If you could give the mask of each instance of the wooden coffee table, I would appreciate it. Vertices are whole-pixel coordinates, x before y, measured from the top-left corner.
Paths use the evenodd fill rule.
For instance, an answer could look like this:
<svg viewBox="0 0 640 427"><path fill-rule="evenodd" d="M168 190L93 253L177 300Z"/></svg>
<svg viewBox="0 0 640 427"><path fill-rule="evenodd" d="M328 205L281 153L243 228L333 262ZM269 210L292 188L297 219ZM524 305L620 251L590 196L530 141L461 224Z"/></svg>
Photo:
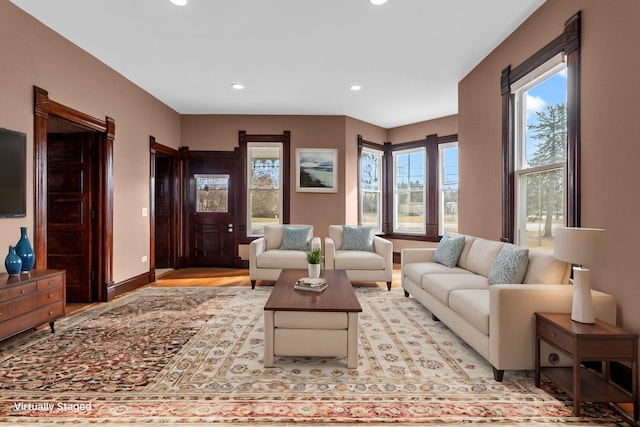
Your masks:
<svg viewBox="0 0 640 427"><path fill-rule="evenodd" d="M337 357L346 357L348 369L357 369L358 359L358 314L362 309L344 270L323 270L320 276L327 280L328 288L320 293L296 290L292 287L298 279L309 276L306 269L283 269L264 308L265 338L264 367L274 366L274 356Z"/></svg>

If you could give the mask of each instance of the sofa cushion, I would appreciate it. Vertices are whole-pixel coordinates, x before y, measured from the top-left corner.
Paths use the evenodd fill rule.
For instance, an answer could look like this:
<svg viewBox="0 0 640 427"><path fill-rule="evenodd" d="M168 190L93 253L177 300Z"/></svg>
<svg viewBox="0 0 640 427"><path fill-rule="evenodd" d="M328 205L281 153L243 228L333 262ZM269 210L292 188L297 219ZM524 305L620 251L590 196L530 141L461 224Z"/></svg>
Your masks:
<svg viewBox="0 0 640 427"><path fill-rule="evenodd" d="M464 319L471 325L488 336L489 334L490 294L489 290L471 289L466 290L455 290L450 293L449 300L449 308L451 309Z"/></svg>
<svg viewBox="0 0 640 427"><path fill-rule="evenodd" d="M306 252L297 250L284 250L274 249L261 253L256 259L256 266L259 268L283 268L284 265L288 268L307 268Z"/></svg>
<svg viewBox="0 0 640 427"><path fill-rule="evenodd" d="M382 256L374 252L351 250L339 250L335 252L334 259L334 264L336 269L355 270L384 270L385 266L385 261Z"/></svg>
<svg viewBox="0 0 640 427"><path fill-rule="evenodd" d="M447 236L451 238L460 237L465 237L465 243L462 251L458 260L457 266L467 270L467 265L468 255L473 242L476 238L473 236L469 236L454 232L447 232Z"/></svg>
<svg viewBox="0 0 640 427"><path fill-rule="evenodd" d="M497 241L491 241L480 238L475 238L469 251L466 264L466 268L472 272L487 277L495 259L505 243Z"/></svg>
<svg viewBox="0 0 640 427"><path fill-rule="evenodd" d="M373 227L343 225L343 238L341 250L348 250L367 251L374 252L373 244L373 240L375 233Z"/></svg>
<svg viewBox="0 0 640 427"><path fill-rule="evenodd" d="M403 266L402 274L416 284L421 285L424 274L466 274L471 275L472 273L459 267L449 268L441 264L430 262L417 262L415 263L410 263Z"/></svg>
<svg viewBox="0 0 640 427"><path fill-rule="evenodd" d="M433 261L451 268L455 267L465 244L465 239L463 236L452 238L445 236L443 236L438 245L433 256Z"/></svg>
<svg viewBox="0 0 640 427"><path fill-rule="evenodd" d="M529 253L529 261L527 271L522 283L531 284L565 284L569 283L571 268L570 264L559 260L554 257L552 253L532 249Z"/></svg>
<svg viewBox="0 0 640 427"><path fill-rule="evenodd" d="M455 290L464 289L489 289L489 283L487 278L481 275L469 274L425 274L422 279L421 287L440 302L448 306L450 293Z"/></svg>
<svg viewBox="0 0 640 427"><path fill-rule="evenodd" d="M527 269L529 257L529 249L525 248L519 248L509 245L505 245L500 251L495 259L488 276L489 284L520 284L524 278Z"/></svg>
<svg viewBox="0 0 640 427"><path fill-rule="evenodd" d="M283 226L283 240L280 249L283 250L292 250L309 251L309 245L312 235L312 229L310 226L306 227L299 227Z"/></svg>

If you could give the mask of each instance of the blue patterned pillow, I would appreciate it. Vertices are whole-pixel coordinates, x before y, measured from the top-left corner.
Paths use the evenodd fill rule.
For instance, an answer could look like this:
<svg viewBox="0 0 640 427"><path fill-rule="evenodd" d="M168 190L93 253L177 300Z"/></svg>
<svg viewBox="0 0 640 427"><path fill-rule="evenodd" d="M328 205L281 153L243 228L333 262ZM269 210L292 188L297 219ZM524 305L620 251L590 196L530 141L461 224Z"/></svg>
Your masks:
<svg viewBox="0 0 640 427"><path fill-rule="evenodd" d="M305 227L289 227L285 226L283 232L283 242L280 249L285 250L298 250L307 251L309 250L312 230L311 226Z"/></svg>
<svg viewBox="0 0 640 427"><path fill-rule="evenodd" d="M439 263L448 267L451 268L455 267L465 244L465 237L463 236L452 238L448 238L447 236L443 236L438 245L432 259L434 262Z"/></svg>
<svg viewBox="0 0 640 427"><path fill-rule="evenodd" d="M523 248L516 248L509 246L504 246L497 256L490 270L488 278L490 284L518 284L522 283L527 270L529 258L529 249Z"/></svg>
<svg viewBox="0 0 640 427"><path fill-rule="evenodd" d="M346 250L374 251L373 243L374 235L374 229L371 227L358 227L343 225L343 241L341 249Z"/></svg>

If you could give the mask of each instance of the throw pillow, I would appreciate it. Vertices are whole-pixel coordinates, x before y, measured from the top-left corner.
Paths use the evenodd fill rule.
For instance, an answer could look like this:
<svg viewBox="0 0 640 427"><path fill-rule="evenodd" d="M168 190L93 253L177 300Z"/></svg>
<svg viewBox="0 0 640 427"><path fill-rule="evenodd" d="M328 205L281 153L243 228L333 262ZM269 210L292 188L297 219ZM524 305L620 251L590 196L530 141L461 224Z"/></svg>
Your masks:
<svg viewBox="0 0 640 427"><path fill-rule="evenodd" d="M522 283L527 270L529 258L529 249L523 248L516 248L509 246L504 246L498 254L490 270L488 278L490 284L517 284Z"/></svg>
<svg viewBox="0 0 640 427"><path fill-rule="evenodd" d="M447 236L443 236L438 245L432 259L434 262L439 263L448 267L451 268L455 267L465 244L465 237L463 236L452 238L448 238Z"/></svg>
<svg viewBox="0 0 640 427"><path fill-rule="evenodd" d="M285 250L296 250L309 251L309 242L311 238L312 229L311 226L305 227L289 227L285 226L283 230L283 242L280 249Z"/></svg>
<svg viewBox="0 0 640 427"><path fill-rule="evenodd" d="M343 228L343 241L341 249L346 250L374 251L373 242L375 233L373 227L351 226L344 225Z"/></svg>

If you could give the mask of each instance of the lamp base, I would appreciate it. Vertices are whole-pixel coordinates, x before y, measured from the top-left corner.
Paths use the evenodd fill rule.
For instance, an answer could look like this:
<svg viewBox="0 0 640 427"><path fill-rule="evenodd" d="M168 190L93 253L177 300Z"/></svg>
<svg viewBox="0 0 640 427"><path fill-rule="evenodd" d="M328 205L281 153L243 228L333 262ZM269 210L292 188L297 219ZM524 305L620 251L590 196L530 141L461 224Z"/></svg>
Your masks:
<svg viewBox="0 0 640 427"><path fill-rule="evenodd" d="M573 267L573 287L574 285L571 319L577 322L589 324L595 324L595 319L591 295L590 278L590 270L585 268L577 267Z"/></svg>

